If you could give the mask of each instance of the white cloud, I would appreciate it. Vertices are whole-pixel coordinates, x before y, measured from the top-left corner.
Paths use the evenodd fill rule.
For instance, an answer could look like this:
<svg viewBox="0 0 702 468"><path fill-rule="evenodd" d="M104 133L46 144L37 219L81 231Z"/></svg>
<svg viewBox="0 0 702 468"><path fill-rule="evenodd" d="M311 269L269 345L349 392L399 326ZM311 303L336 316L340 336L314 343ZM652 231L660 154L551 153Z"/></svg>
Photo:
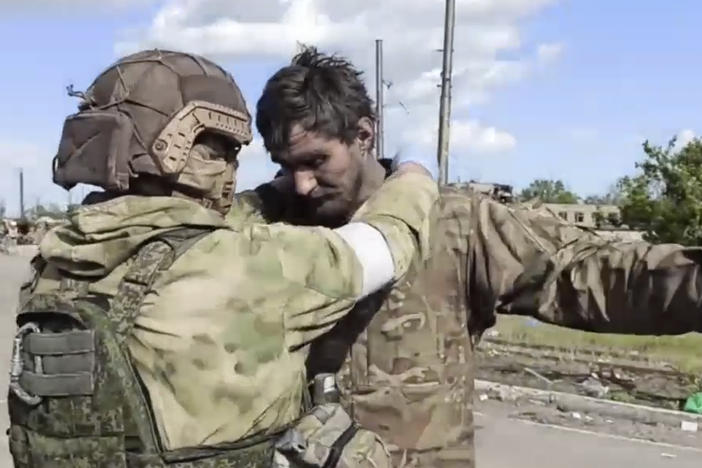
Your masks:
<svg viewBox="0 0 702 468"><path fill-rule="evenodd" d="M676 137L676 141L674 149L677 151L681 150L683 148L694 139L698 137L693 130L689 129L683 129L678 133Z"/></svg>
<svg viewBox="0 0 702 468"><path fill-rule="evenodd" d="M546 43L544 44L540 44L537 48L537 53L536 51L537 59L542 63L550 63L558 59L562 54L564 50L564 45L561 43Z"/></svg>
<svg viewBox="0 0 702 468"><path fill-rule="evenodd" d="M462 153L466 152L477 153L482 155L507 152L515 148L517 143L516 138L509 133L492 126L486 125L475 119L453 119L449 130L452 153ZM438 117L434 119L426 119L417 126L411 127L405 127L402 133L403 141L418 144L423 148L436 152L438 142Z"/></svg>
<svg viewBox="0 0 702 468"><path fill-rule="evenodd" d="M503 152L511 150L516 146L517 142L516 138L507 132L498 129L492 126L483 126L477 121L472 120L466 121L459 120L452 123L451 130L451 142L455 150L461 150L476 151L482 153Z"/></svg>
<svg viewBox="0 0 702 468"><path fill-rule="evenodd" d="M210 56L216 60L236 58L269 59L288 61L299 43L312 44L327 52L338 52L348 57L361 69L367 71L368 90L374 95L374 40L383 38L385 79L393 84L386 93L386 149L389 155L402 146L420 142L426 151L435 151L441 59L444 7L444 0L358 0L351 2L332 0L260 0L253 2L222 0L167 0L147 28L131 32L114 47L119 55L149 47L158 47L185 50ZM537 66L555 61L564 50L561 43L542 44L524 51L520 31L520 22L559 0L457 0L454 49L453 110L453 150L496 152L511 150L516 144L516 139L507 132L475 120L465 120L466 110L475 105L487 102L496 90L523 79Z"/></svg>
<svg viewBox="0 0 702 468"><path fill-rule="evenodd" d="M146 3L152 3L156 0L102 0L98 2L94 0L8 0L0 0L0 7L5 8L29 9L39 7L96 7L98 8L107 6L112 7L129 7L135 5L142 5Z"/></svg>

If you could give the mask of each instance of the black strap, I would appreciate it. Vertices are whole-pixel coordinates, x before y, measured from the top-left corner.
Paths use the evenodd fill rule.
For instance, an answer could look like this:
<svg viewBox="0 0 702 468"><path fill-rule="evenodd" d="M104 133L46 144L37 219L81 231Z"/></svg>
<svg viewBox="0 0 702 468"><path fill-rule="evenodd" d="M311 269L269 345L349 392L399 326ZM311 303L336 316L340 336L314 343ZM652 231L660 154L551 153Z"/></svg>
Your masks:
<svg viewBox="0 0 702 468"><path fill-rule="evenodd" d="M343 432L331 446L329 455L325 463L322 468L335 468L337 465L345 447L358 431L360 427L353 421L350 426Z"/></svg>

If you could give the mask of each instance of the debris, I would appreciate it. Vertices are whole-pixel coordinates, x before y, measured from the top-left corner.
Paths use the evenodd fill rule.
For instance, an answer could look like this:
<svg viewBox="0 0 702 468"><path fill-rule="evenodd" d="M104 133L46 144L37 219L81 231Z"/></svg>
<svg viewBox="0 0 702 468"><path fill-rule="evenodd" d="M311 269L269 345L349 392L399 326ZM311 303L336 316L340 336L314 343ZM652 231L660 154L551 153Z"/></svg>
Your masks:
<svg viewBox="0 0 702 468"><path fill-rule="evenodd" d="M598 378L594 377L589 377L584 381L579 384L588 396L592 396L598 398L602 398L606 396L609 392L609 387L602 384Z"/></svg>
<svg viewBox="0 0 702 468"><path fill-rule="evenodd" d="M480 394L479 396L479 400L481 401L485 401L489 399L489 398L487 394Z"/></svg>
<svg viewBox="0 0 702 468"><path fill-rule="evenodd" d="M577 412L574 412L570 414L574 419L579 420L583 419L582 418L581 414Z"/></svg>
<svg viewBox="0 0 702 468"><path fill-rule="evenodd" d="M530 374L544 382L548 385L550 386L554 383L551 380L540 374L532 369L525 366L524 371Z"/></svg>
<svg viewBox="0 0 702 468"><path fill-rule="evenodd" d="M681 428L683 431L690 432L697 432L698 428L698 423L696 422L686 421L682 421L681 424Z"/></svg>
<svg viewBox="0 0 702 468"><path fill-rule="evenodd" d="M702 392L698 393L695 393L688 398L684 407L684 411L691 413L702 414Z"/></svg>
<svg viewBox="0 0 702 468"><path fill-rule="evenodd" d="M496 392L495 398L499 401L516 401L516 396L513 391L510 391L509 387L497 387Z"/></svg>
<svg viewBox="0 0 702 468"><path fill-rule="evenodd" d="M664 458L674 459L677 458L677 455L663 452L662 454L661 452L661 456Z"/></svg>
<svg viewBox="0 0 702 468"><path fill-rule="evenodd" d="M486 332L487 337L492 338L497 338L500 334L498 330L488 330L490 331Z"/></svg>
<svg viewBox="0 0 702 468"><path fill-rule="evenodd" d="M532 398L528 399L528 403L539 406L547 406L547 403L541 400L535 399L530 399Z"/></svg>

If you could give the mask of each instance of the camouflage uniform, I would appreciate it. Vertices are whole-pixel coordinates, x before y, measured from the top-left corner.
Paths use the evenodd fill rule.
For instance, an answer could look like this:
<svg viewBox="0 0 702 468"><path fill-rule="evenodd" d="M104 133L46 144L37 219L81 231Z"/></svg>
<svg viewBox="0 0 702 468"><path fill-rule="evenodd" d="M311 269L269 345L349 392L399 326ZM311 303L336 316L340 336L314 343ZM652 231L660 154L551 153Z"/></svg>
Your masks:
<svg viewBox="0 0 702 468"><path fill-rule="evenodd" d="M433 181L411 165L389 180L369 199L352 223L335 230L274 225L225 225L224 216L231 203L238 150L251 141L250 119L240 91L229 74L203 57L155 49L124 57L104 71L83 94L77 113L67 117L53 168L54 181L67 189L84 182L104 189L89 195L62 226L50 231L42 241L32 281L23 286L13 347L8 405L10 416L9 443L15 465L21 468L105 467L178 468L263 467L272 464L276 438L301 416L305 386L305 356L310 342L332 328L363 296L404 276L414 256L428 256L429 213L439 194ZM343 447L342 466L354 466L354 458L388 454L375 451L377 436L364 431L344 430L345 439L331 448L335 457ZM317 420L339 429L343 422L319 413ZM361 453L345 451L355 436Z"/></svg>
<svg viewBox="0 0 702 468"><path fill-rule="evenodd" d="M274 431L298 417L305 380L303 348L342 318L353 306L360 292L360 264L343 240L327 228L293 228L282 225L250 225L239 231L225 229L223 220L213 212L187 200L177 198L125 196L103 203L82 207L73 213L70 224L50 232L41 244L41 256L49 263L30 294L44 294L59 288L62 274L92 279L87 292L112 297L132 253L146 241L164 231L183 225L209 226L216 230L195 244L159 276L146 297L128 342L131 355L148 391L164 446L174 448L236 440L264 431ZM427 227L426 214L435 199L433 183L428 177L408 174L388 182L369 203L367 212L359 220L377 227L389 240L398 274L403 276L419 242L423 241ZM419 187L423 195L409 197ZM395 203L399 198L407 201L401 206Z"/></svg>
<svg viewBox="0 0 702 468"><path fill-rule="evenodd" d="M473 347L482 333L495 323L495 313L530 315L548 323L599 332L651 334L674 334L702 330L699 277L702 249L642 242L610 242L591 232L568 224L548 212L509 207L485 197L445 186L432 215L431 254L428 263L416 259L407 277L388 293L368 298L310 350L309 374L338 370L348 349L352 348L341 372L352 417L390 442L396 466L437 467L475 467L472 404L474 366ZM262 186L255 192L241 194L236 203L248 205L252 220L260 209L268 216L287 214L278 207L270 206L275 197L270 187Z"/></svg>

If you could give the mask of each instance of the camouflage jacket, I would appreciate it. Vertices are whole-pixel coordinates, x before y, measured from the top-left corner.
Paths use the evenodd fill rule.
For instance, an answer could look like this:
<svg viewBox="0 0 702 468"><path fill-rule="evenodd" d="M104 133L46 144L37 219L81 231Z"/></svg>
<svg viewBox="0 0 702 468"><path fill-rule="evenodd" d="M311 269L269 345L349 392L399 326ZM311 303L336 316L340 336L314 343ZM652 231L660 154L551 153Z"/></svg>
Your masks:
<svg viewBox="0 0 702 468"><path fill-rule="evenodd" d="M590 331L647 334L668 334L702 330L701 296L698 282L702 249L642 242L615 242L604 240L591 231L570 225L548 212L507 206L451 186L443 188L432 215L431 252L427 263L417 258L406 278L388 293L368 298L311 348L308 364L311 373L338 370L350 349L341 373L353 417L392 444L397 466L440 467L470 467L474 465L472 412L473 368L473 346L483 331L494 324L496 313L529 315L546 322ZM269 222L286 213L271 187L263 186L240 195L237 201L251 218Z"/></svg>
<svg viewBox="0 0 702 468"><path fill-rule="evenodd" d="M159 275L145 298L127 345L136 368L147 389L161 439L167 449L214 444L277 431L299 416L302 392L305 385L304 351L310 341L328 330L351 310L361 291L362 268L353 251L339 235L325 227L301 228L282 225L250 225L236 229L227 227L222 217L188 200L168 197L123 196L106 202L83 206L71 214L69 223L49 232L40 246L41 257L48 263L30 294L39 294L59 290L64 276L89 280L89 293L113 297L119 282L129 265L131 256L146 241L163 232L185 226L208 227L213 230L176 259L170 268ZM398 279L405 273L412 258L426 247L428 214L437 196L436 185L427 177L407 173L389 182L367 202L357 219L375 227L388 239Z"/></svg>

